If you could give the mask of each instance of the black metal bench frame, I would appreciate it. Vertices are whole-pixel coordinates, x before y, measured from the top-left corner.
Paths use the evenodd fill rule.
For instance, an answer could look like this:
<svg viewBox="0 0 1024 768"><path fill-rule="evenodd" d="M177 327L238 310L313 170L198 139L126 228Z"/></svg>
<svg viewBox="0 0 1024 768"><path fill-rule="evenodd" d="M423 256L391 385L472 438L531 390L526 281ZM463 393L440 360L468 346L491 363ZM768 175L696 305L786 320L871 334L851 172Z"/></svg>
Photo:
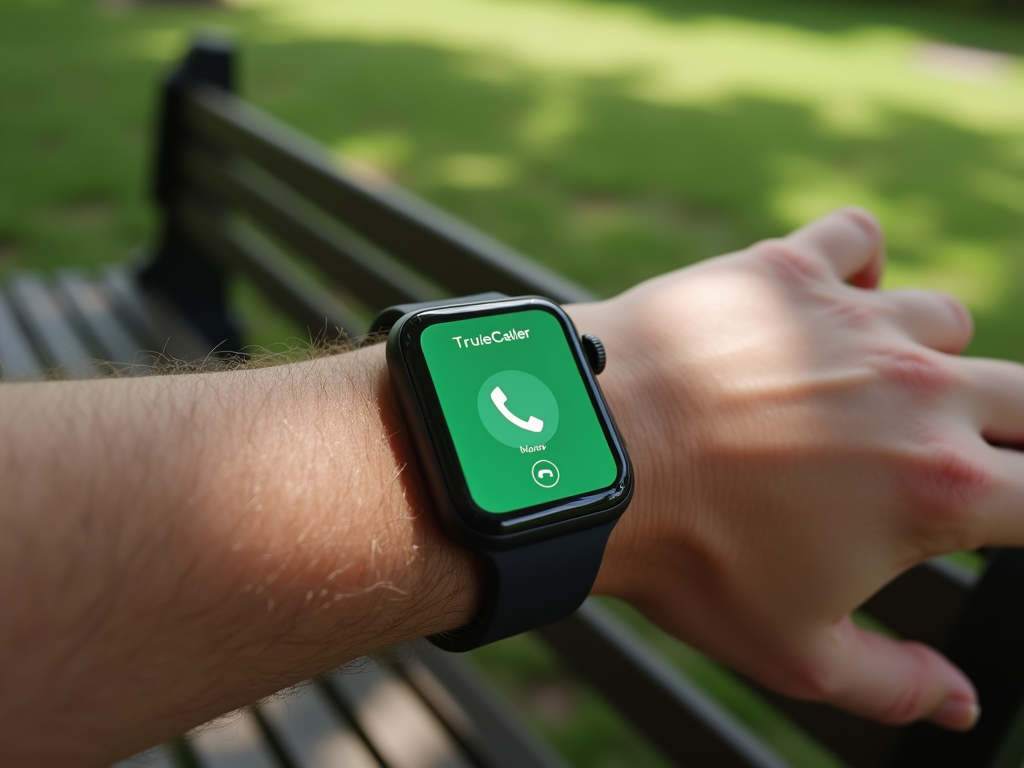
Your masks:
<svg viewBox="0 0 1024 768"><path fill-rule="evenodd" d="M545 295L564 303L594 298L586 291L427 204L394 188L378 188L339 170L316 145L233 96L234 51L225 41L199 40L164 86L156 154L155 197L162 214L161 231L150 257L136 273L113 268L97 278L66 271L50 282L33 275L18 275L0 296L0 378L38 378L48 370L77 377L103 372L94 359L145 365L152 349L184 358L243 352L243 336L228 303L228 283L237 272L313 335L362 334L376 310L391 304L492 290ZM850 766L977 766L981 768L1019 768L1024 760L1024 549L987 552L987 566L979 578L941 559L910 570L873 598L863 609L900 635L939 646L973 678L979 690L984 717L970 734L952 734L923 723L899 730L870 723L826 707L790 700L750 684L779 710ZM570 670L605 695L663 755L679 765L748 768L786 765L776 754L704 692L661 659L597 604L588 603L572 618L538 632ZM390 672L420 698L467 766L559 766L560 760L531 736L460 660L436 653L405 659ZM402 766L401 755L390 754L358 708L359 693L342 677L319 688L380 765ZM304 765L280 714L270 704L252 716L270 755L288 765Z"/></svg>

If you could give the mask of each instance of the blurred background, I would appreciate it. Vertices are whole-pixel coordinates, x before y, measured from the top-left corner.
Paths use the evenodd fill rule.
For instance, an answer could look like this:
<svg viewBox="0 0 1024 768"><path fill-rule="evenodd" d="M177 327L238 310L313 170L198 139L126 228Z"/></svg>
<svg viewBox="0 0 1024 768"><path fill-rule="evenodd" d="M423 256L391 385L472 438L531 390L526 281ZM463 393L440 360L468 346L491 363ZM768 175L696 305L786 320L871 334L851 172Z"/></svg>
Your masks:
<svg viewBox="0 0 1024 768"><path fill-rule="evenodd" d="M1019 0L856 2L529 0L240 0L144 3L125 0L4 0L0 5L0 281L15 271L74 264L87 268L130 259L153 238L155 220L147 195L157 83L195 31L208 26L231 32L241 47L240 91L255 104L318 141L358 171L399 184L601 294L611 294L649 276L783 233L836 206L863 204L880 216L888 236L890 263L885 286L917 285L954 291L974 312L979 333L969 352L1024 361L1024 12ZM597 699L553 671L540 645L519 637L476 654L534 724L577 762L588 765L659 765ZM831 765L829 756L782 728L722 670L636 623L657 645L750 722L773 733L778 750L807 765ZM267 308L250 288L236 287L253 343L268 346L299 332Z"/></svg>

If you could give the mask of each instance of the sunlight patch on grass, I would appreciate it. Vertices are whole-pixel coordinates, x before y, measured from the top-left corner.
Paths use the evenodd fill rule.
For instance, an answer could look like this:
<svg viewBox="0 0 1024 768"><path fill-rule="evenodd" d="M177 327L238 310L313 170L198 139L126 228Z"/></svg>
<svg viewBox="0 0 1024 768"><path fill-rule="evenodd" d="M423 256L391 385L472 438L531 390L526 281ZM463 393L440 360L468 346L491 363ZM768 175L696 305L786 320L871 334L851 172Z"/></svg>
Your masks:
<svg viewBox="0 0 1024 768"><path fill-rule="evenodd" d="M801 226L812 219L845 205L859 205L880 214L888 205L888 201L867 182L862 181L848 174L840 174L820 159L809 155L781 155L775 162L776 191L771 201L772 212L792 229Z"/></svg>
<svg viewBox="0 0 1024 768"><path fill-rule="evenodd" d="M454 153L438 159L433 166L431 177L442 184L453 187L467 189L494 189L509 186L518 176L516 165L506 156L468 153Z"/></svg>
<svg viewBox="0 0 1024 768"><path fill-rule="evenodd" d="M379 130L372 133L349 135L338 141L334 146L336 154L346 161L356 161L375 168L386 176L393 176L414 153L415 148L411 139L406 133L393 130Z"/></svg>
<svg viewBox="0 0 1024 768"><path fill-rule="evenodd" d="M553 147L570 137L583 121L582 111L578 96L571 85L561 78L547 78L537 89L532 109L526 114L521 123L519 133L525 145L532 149L544 149Z"/></svg>
<svg viewBox="0 0 1024 768"><path fill-rule="evenodd" d="M992 82L955 82L933 76L919 65L923 37L902 28L866 25L844 33L825 33L730 17L700 17L675 21L624 3L599 5L560 0L517 2L510 0L379 0L373 3L338 3L333 0L308 0L299 4L282 0L235 0L239 5L261 9L279 33L291 28L296 36L345 39L384 43L418 43L488 58L506 59L524 70L584 77L622 77L636 97L669 104L708 104L746 94L809 105L835 130L876 130L879 111L895 107L976 130L1019 130L1024 124L1024 66L1019 57L1008 57L1004 75Z"/></svg>
<svg viewBox="0 0 1024 768"><path fill-rule="evenodd" d="M967 241L950 241L946 240L936 244L929 252L929 259L925 264L904 261L888 264L884 284L885 288L912 287L945 291L959 297L973 309L982 311L995 309L1008 298L1008 288L1012 283L1013 265L999 250L986 243Z"/></svg>

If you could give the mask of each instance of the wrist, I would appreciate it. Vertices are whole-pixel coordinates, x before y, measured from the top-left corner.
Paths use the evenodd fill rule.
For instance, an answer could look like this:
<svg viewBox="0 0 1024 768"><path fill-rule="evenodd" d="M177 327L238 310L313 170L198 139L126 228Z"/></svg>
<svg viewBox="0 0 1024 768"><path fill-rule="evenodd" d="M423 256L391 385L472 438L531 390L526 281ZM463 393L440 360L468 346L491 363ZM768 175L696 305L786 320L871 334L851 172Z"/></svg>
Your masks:
<svg viewBox="0 0 1024 768"><path fill-rule="evenodd" d="M635 487L632 503L612 532L592 594L614 596L640 606L657 590L658 574L683 565L678 559L686 558L691 539L687 526L691 472L690 449L680 451L680 437L665 434L667 424L689 421L685 415L678 417L665 413L666 409L689 408L684 382L666 382L650 343L638 343L638 338L647 338L630 328L630 315L621 308L621 298L596 303L575 305L567 308L580 333L594 333L603 341L608 357L608 366L600 378L601 388L625 441L633 463ZM666 386L674 397L666 397Z"/></svg>
<svg viewBox="0 0 1024 768"><path fill-rule="evenodd" d="M379 534L371 543L373 549L359 588L379 591L383 603L377 609L385 620L378 628L384 631L362 652L432 634L451 630L470 622L482 598L482 573L473 555L450 539L441 525L387 371L382 343L359 350L314 362L323 377L334 379L355 377L355 401L340 404L324 401L317 422L319 426L344 413L363 414L362 443L356 450L344 454L360 456L365 467L358 469L357 478L365 472L371 476L370 495L357 499Z"/></svg>

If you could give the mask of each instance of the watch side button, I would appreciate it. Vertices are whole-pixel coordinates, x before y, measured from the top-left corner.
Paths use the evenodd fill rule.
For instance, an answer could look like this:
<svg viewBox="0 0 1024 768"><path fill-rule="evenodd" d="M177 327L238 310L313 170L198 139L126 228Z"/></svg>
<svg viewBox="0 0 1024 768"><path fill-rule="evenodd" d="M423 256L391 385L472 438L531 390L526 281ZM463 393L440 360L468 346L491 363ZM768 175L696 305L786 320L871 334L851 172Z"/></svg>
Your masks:
<svg viewBox="0 0 1024 768"><path fill-rule="evenodd" d="M581 342L584 352L595 375L601 373L605 368L607 360L606 352L603 344L598 337L592 334L583 334L581 337Z"/></svg>

